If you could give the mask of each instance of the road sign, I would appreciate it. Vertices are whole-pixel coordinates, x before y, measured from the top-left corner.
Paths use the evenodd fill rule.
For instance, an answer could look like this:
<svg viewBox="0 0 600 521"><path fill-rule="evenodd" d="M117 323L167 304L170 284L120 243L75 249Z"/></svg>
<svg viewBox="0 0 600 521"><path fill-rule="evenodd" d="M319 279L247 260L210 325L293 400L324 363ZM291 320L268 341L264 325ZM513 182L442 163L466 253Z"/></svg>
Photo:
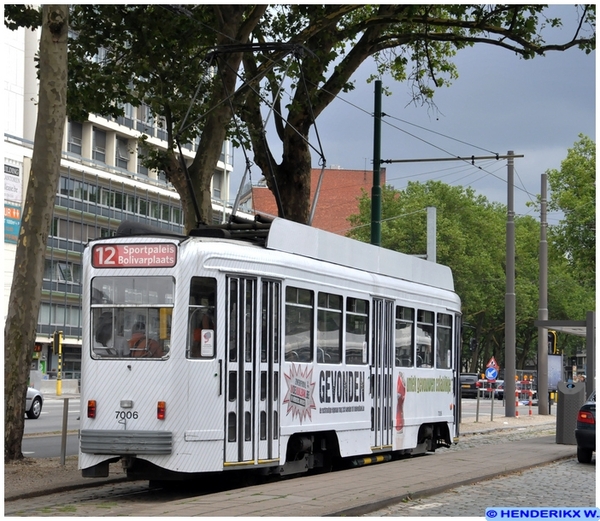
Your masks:
<svg viewBox="0 0 600 521"><path fill-rule="evenodd" d="M485 376L487 380L491 382L495 382L498 376L498 372L496 368L492 367L488 367L485 371Z"/></svg>
<svg viewBox="0 0 600 521"><path fill-rule="evenodd" d="M494 357L492 356L486 366L488 368L492 367L498 371L499 370L499 366L496 361Z"/></svg>

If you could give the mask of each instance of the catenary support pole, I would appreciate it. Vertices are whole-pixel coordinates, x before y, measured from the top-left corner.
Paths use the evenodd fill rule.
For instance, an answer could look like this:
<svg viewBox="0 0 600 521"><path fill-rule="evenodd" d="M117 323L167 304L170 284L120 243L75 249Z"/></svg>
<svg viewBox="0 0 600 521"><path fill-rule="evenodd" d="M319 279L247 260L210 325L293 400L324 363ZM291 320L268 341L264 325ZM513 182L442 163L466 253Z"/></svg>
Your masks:
<svg viewBox="0 0 600 521"><path fill-rule="evenodd" d="M514 190L514 162L513 151L508 151L507 170L507 213L506 236L506 284L505 307L505 376L504 380L505 392L510 396L515 396L516 387L515 383L516 369L516 306L515 283L515 255ZM515 401L507 401L505 411L505 417L515 417Z"/></svg>
<svg viewBox="0 0 600 521"><path fill-rule="evenodd" d="M548 278L548 256L547 233L547 174L541 174L541 198L540 227L539 262L539 302L538 317L540 321L544 321L548 319L548 300L547 296ZM537 381L538 415L549 415L549 407L548 386L549 382L548 369L548 332L546 328L538 327L538 362Z"/></svg>
<svg viewBox="0 0 600 521"><path fill-rule="evenodd" d="M381 246L381 207L382 205L381 198L380 173L381 169L381 119L382 113L381 108L382 104L381 100L382 96L382 84L381 80L375 80L375 93L374 132L373 172L373 180L371 206L371 244Z"/></svg>

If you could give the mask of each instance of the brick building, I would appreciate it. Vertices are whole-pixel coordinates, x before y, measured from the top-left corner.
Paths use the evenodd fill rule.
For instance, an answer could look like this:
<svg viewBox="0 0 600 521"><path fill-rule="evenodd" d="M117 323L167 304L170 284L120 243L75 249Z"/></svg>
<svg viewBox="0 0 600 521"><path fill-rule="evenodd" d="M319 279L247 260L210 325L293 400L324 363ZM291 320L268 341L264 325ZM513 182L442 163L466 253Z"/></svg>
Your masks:
<svg viewBox="0 0 600 521"><path fill-rule="evenodd" d="M350 227L348 216L358 213L358 201L364 191L370 195L373 181L373 172L368 170L353 170L337 168L324 170L320 193L313 222L314 227L338 234L345 235ZM243 199L245 206L252 207L255 213L272 216L277 216L277 208L274 196L263 181L252 187ZM311 205L314 198L320 175L321 169L313 168L311 174ZM381 168L381 185L385 184L385 169Z"/></svg>

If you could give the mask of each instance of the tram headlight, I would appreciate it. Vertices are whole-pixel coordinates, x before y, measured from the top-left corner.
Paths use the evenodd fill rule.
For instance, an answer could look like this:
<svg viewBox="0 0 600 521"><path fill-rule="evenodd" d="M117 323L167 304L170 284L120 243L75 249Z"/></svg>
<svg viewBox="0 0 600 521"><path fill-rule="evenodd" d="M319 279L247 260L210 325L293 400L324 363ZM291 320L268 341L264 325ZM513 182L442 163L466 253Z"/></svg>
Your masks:
<svg viewBox="0 0 600 521"><path fill-rule="evenodd" d="M160 400L157 404L157 419L162 420L164 420L166 416L166 402Z"/></svg>
<svg viewBox="0 0 600 521"><path fill-rule="evenodd" d="M87 407L87 417L92 419L95 418L96 414L96 400L88 400Z"/></svg>

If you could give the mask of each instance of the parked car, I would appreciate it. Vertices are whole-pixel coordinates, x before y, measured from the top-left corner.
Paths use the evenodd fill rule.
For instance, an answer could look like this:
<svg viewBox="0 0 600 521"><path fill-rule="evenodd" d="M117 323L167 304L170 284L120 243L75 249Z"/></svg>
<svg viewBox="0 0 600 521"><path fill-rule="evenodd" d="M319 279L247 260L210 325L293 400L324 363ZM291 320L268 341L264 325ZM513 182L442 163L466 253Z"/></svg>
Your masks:
<svg viewBox="0 0 600 521"><path fill-rule="evenodd" d="M475 373L465 373L460 375L461 396L464 398L476 398L479 386L479 375Z"/></svg>
<svg viewBox="0 0 600 521"><path fill-rule="evenodd" d="M39 418L42 410L43 402L43 396L41 392L34 388L28 387L27 391L26 400L26 404L25 408L27 417L30 419L35 419Z"/></svg>
<svg viewBox="0 0 600 521"><path fill-rule="evenodd" d="M577 443L577 458L580 463L591 463L593 452L595 452L595 390L578 412L575 434Z"/></svg>

